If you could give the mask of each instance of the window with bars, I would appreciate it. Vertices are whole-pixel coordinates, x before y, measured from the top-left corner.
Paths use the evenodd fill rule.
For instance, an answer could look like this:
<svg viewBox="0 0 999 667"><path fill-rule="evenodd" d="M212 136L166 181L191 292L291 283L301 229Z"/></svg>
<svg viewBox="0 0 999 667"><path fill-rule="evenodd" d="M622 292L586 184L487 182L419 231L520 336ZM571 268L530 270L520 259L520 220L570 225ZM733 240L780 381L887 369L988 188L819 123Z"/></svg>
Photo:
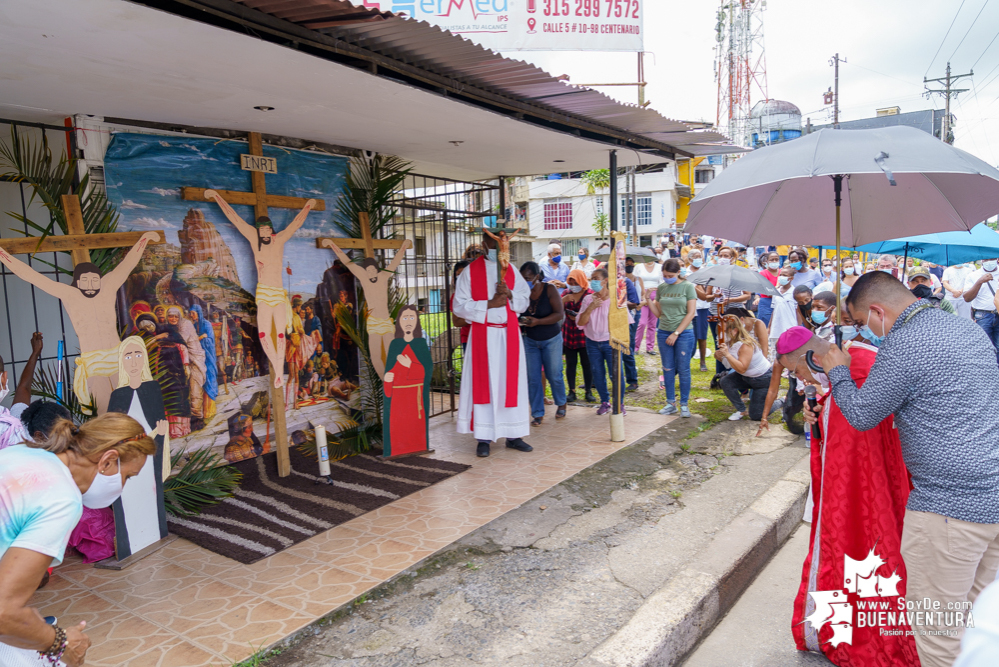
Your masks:
<svg viewBox="0 0 999 667"><path fill-rule="evenodd" d="M546 199L544 202L544 231L571 229L573 220L572 207L572 202L568 199Z"/></svg>
<svg viewBox="0 0 999 667"><path fill-rule="evenodd" d="M597 196L595 199L595 205L596 215L600 215L604 213L605 210L604 205L604 196Z"/></svg>

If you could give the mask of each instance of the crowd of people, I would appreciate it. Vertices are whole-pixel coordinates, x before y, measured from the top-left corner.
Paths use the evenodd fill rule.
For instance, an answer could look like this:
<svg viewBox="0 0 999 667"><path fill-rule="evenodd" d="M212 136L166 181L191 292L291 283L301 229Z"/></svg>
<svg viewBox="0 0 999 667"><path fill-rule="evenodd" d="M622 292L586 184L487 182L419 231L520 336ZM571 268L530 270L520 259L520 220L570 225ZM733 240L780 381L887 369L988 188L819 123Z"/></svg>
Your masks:
<svg viewBox="0 0 999 667"><path fill-rule="evenodd" d="M790 327L801 326L830 341L837 332L837 283L843 299L862 276L875 271L889 273L918 297L949 314L974 319L999 346L999 320L995 319L999 278L994 259L948 267L890 255L870 256L843 251L837 259L832 251L786 246L748 248L717 238L676 235L664 236L656 246L642 249L641 257L627 257L625 289L615 298L629 309L632 354L621 357L622 386L627 394L638 389L637 355L647 354L660 356L665 402L659 414L690 417L691 363L707 373L709 356L715 356L711 388L722 390L735 409L730 418L761 421L761 429L767 429L765 418L784 404L776 395L781 379L790 373L776 361L775 343ZM524 340L532 426L542 424L546 405L556 405L556 419L564 418L567 403L595 403L598 415L610 412L611 347L608 342L607 323L611 292L604 264L583 247L573 259L563 258L561 245L552 242L539 262L529 261L518 267L530 291L527 308L517 318ZM732 265L755 271L774 287L778 296L697 284L693 279L697 272L718 265ZM845 310L839 332L841 338L877 344L875 333L854 325ZM487 249L476 244L467 249L456 275ZM462 327L462 345L466 344L471 323L455 315L454 325ZM607 243L595 253L606 259Z"/></svg>

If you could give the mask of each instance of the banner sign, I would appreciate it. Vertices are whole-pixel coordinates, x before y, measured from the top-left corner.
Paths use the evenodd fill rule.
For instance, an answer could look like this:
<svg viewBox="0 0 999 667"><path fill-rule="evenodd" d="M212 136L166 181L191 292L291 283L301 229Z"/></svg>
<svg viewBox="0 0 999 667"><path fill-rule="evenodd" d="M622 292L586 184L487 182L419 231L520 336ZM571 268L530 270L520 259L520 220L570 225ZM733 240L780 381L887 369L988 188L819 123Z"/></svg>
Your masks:
<svg viewBox="0 0 999 667"><path fill-rule="evenodd" d="M366 2L365 6L374 6L436 25L495 51L643 51L642 11L647 0L383 0L379 2Z"/></svg>

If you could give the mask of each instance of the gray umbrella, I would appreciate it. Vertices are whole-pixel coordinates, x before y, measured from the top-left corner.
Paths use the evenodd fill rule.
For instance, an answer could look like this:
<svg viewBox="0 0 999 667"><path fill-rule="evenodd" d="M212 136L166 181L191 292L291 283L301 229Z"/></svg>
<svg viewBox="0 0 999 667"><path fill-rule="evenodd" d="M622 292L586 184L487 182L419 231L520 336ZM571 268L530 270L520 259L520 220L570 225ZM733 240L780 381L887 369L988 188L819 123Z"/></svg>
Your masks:
<svg viewBox="0 0 999 667"><path fill-rule="evenodd" d="M626 258L631 258L637 263L642 263L650 261L657 261L658 259L652 249L633 246L625 246L625 252ZM610 259L610 250L598 251L591 258L602 262Z"/></svg>
<svg viewBox="0 0 999 667"><path fill-rule="evenodd" d="M771 283L756 271L733 265L716 265L707 268L701 269L687 276L687 279L696 284L715 287L721 289L738 290L771 296L781 296Z"/></svg>

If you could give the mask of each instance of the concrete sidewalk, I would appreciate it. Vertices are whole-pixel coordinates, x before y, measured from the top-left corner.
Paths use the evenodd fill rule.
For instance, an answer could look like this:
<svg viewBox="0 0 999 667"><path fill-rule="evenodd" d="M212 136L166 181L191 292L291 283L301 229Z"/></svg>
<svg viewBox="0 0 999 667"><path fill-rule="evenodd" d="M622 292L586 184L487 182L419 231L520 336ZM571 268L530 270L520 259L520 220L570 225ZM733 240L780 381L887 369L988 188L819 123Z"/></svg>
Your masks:
<svg viewBox="0 0 999 667"><path fill-rule="evenodd" d="M698 420L675 421L490 523L323 622L315 624L291 640L287 649L265 661L268 666L323 667L415 665L442 667L477 664L511 667L676 665L731 606L800 521L807 484L807 449L779 427L767 438L753 439L757 424L727 422L688 440Z"/></svg>

